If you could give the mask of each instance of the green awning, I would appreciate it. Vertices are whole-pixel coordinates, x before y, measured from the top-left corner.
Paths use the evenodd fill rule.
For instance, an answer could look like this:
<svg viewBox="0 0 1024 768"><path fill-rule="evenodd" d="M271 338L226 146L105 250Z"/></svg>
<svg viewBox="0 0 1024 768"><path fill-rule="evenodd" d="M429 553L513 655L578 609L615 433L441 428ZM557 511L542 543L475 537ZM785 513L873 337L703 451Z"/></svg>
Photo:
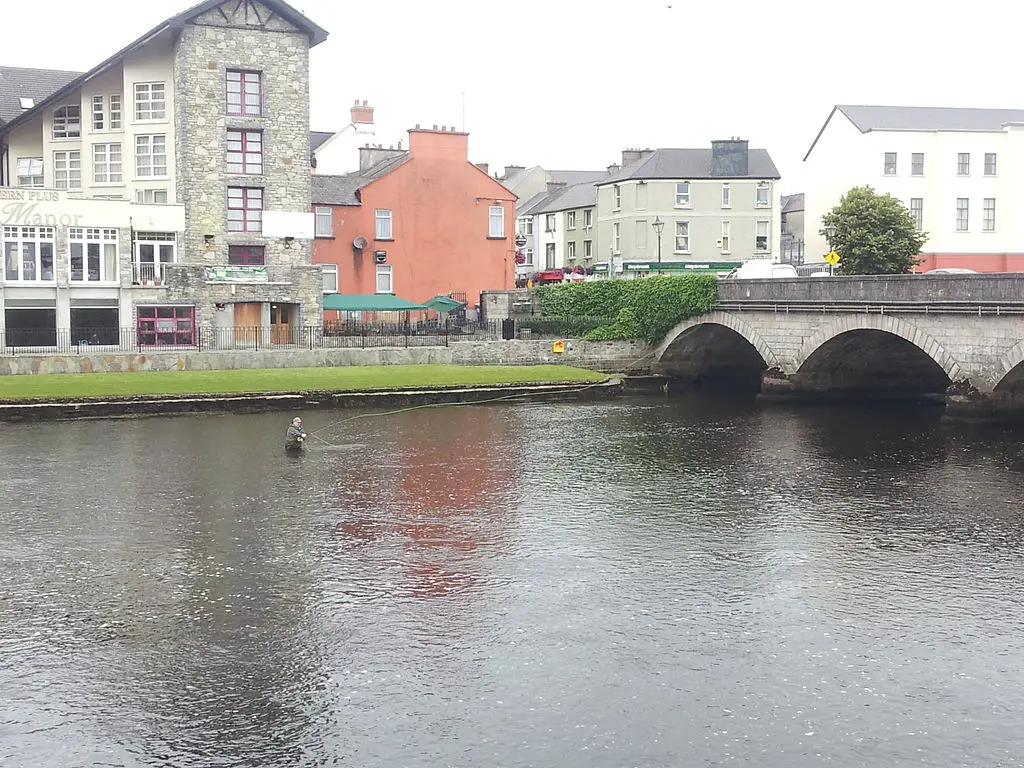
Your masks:
<svg viewBox="0 0 1024 768"><path fill-rule="evenodd" d="M439 313L449 313L461 309L466 306L466 303L456 300L444 295L438 295L425 302L426 307Z"/></svg>
<svg viewBox="0 0 1024 768"><path fill-rule="evenodd" d="M427 306L409 301L391 294L325 294L323 301L323 309L329 311L372 311L377 312L426 310Z"/></svg>

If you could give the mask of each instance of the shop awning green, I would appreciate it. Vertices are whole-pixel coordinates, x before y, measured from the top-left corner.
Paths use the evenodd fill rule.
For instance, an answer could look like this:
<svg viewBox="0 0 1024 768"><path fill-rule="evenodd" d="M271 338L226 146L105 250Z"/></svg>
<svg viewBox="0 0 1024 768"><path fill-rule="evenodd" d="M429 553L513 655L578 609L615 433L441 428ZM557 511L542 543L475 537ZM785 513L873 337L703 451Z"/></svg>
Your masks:
<svg viewBox="0 0 1024 768"><path fill-rule="evenodd" d="M329 311L346 311L350 312L363 311L385 312L394 311L414 311L428 309L425 305L412 302L391 294L342 294L325 294L323 301L323 309Z"/></svg>
<svg viewBox="0 0 1024 768"><path fill-rule="evenodd" d="M461 309L466 306L466 303L454 299L448 296L442 295L438 295L425 302L426 307L439 313L449 313Z"/></svg>

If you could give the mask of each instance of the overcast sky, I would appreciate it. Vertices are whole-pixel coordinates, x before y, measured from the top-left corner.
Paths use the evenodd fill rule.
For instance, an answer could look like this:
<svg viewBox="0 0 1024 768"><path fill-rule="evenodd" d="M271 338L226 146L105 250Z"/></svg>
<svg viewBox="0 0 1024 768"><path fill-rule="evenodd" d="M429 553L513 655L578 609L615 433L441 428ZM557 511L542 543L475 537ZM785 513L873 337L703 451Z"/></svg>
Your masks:
<svg viewBox="0 0 1024 768"><path fill-rule="evenodd" d="M331 34L312 54L312 129L332 130L345 125L352 101L365 98L375 107L380 142L398 141L414 123L463 126L463 94L472 161L490 163L493 170L512 164L563 169L599 169L618 160L623 147L707 146L712 138L739 136L769 150L782 174L784 192L801 191L801 159L835 103L1024 108L1017 74L1021 71L1018 15L1013 0L981 0L967 5L919 0L863 0L843 4L822 0L700 2L672 0L518 0L512 4L470 0L295 0L294 5ZM195 4L189 0L1 0L0 25L9 30L35 30L38 34L6 34L0 51L0 65L87 70L163 20Z"/></svg>

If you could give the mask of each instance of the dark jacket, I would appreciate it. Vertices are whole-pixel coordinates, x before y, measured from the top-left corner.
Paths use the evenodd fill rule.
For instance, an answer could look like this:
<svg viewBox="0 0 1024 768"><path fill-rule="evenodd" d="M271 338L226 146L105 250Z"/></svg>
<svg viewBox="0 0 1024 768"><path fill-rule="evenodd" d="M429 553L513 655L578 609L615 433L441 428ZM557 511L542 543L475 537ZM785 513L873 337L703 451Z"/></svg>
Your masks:
<svg viewBox="0 0 1024 768"><path fill-rule="evenodd" d="M300 427L294 425L290 425L287 430L285 448L296 449L301 447L307 435L307 433Z"/></svg>

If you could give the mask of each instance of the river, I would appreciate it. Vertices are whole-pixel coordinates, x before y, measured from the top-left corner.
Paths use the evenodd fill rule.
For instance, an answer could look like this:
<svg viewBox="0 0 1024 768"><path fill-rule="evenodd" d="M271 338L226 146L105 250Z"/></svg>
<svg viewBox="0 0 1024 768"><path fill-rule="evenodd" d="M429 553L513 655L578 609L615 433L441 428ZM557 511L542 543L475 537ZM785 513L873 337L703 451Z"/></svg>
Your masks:
<svg viewBox="0 0 1024 768"><path fill-rule="evenodd" d="M300 458L285 457L280 444L291 413L0 426L0 765L33 768L173 766L410 768L736 766L771 768L894 766L1024 766L1024 511L1024 446L1019 435L951 431L932 410L784 409L687 397L588 404L531 404L430 409L337 422ZM311 431L353 413L304 413Z"/></svg>

